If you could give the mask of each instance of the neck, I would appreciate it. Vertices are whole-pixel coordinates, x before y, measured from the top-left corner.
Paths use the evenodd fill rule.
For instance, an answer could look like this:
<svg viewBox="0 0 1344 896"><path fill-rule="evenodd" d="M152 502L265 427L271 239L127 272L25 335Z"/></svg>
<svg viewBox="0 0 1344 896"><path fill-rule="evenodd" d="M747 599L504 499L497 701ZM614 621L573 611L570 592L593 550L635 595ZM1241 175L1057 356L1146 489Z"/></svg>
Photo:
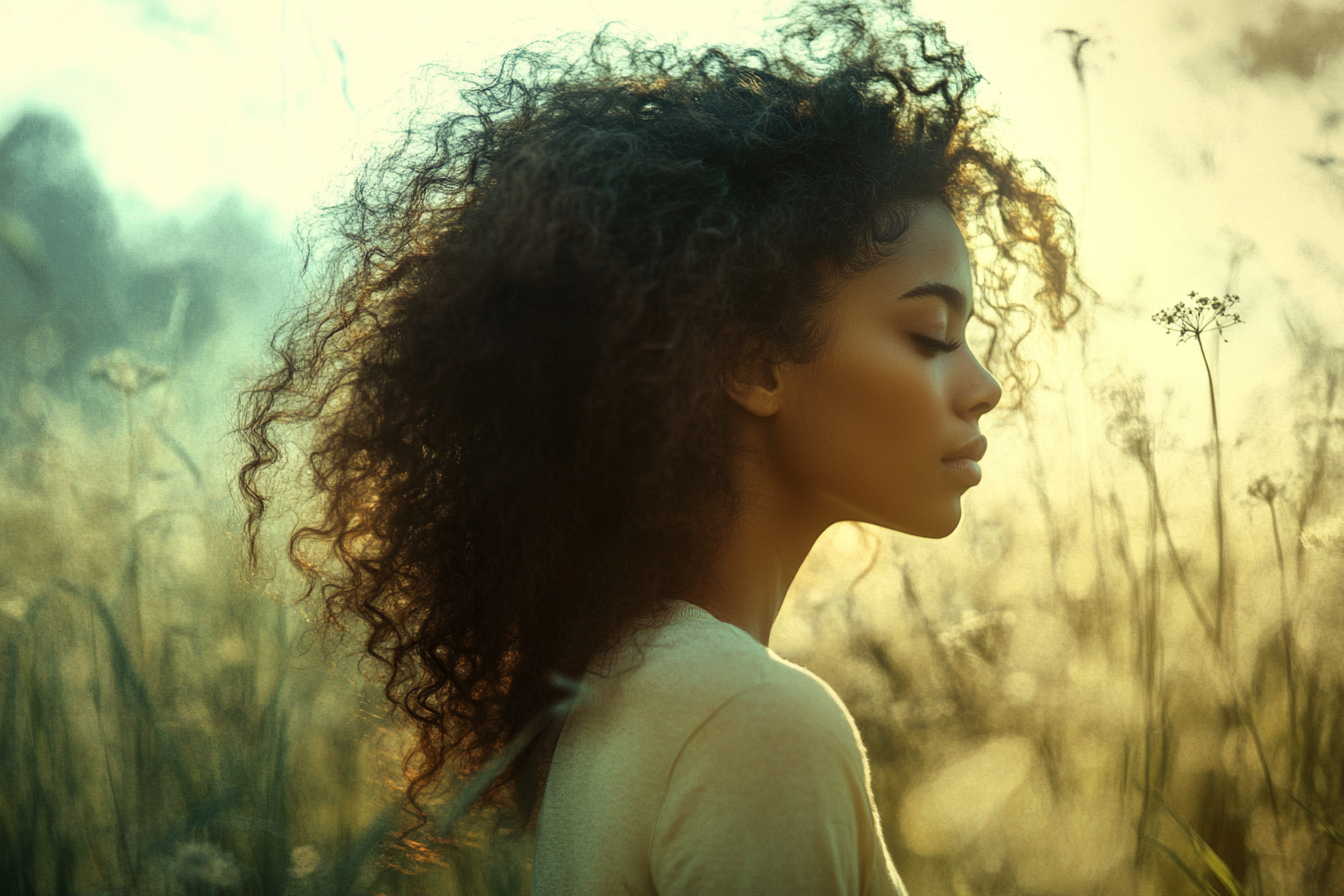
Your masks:
<svg viewBox="0 0 1344 896"><path fill-rule="evenodd" d="M819 536L831 521L800 497L764 459L764 452L749 451L741 453L734 472L734 484L742 498L742 508L721 542L717 554L686 598L724 621L737 626L768 647L771 630L797 572Z"/></svg>

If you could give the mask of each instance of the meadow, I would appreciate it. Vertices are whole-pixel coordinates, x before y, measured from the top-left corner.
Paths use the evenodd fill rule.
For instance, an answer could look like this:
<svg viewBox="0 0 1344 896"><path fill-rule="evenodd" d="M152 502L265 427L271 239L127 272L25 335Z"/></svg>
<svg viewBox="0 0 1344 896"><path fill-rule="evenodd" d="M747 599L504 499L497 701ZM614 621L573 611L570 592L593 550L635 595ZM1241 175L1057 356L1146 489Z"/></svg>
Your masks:
<svg viewBox="0 0 1344 896"><path fill-rule="evenodd" d="M1040 376L1024 406L991 414L986 486L968 496L966 522L949 540L933 544L856 525L835 527L798 576L771 645L832 683L853 713L868 750L886 838L910 892L919 896L1344 894L1344 350L1304 317L1255 316L1219 332L1220 310L1193 297L1142 292L1128 300L1168 318L1142 322L1151 354L1183 359L1190 374L1171 395L1098 348L1111 336L1106 295L1063 333L1032 336ZM0 892L7 894L265 894L526 894L530 842L491 834L491 819L468 816L398 841L401 733L384 708L374 668L358 663L358 640L322 642L284 564L247 574L231 477L227 400L249 368L232 366L239 334L198 309L238 307L274 260L229 219L215 231L157 231L133 247L95 227L41 233L65 253L46 271L16 213L21 199L37 210L91 189L66 169L54 193L0 194L0 797ZM1219 425L1218 339L1253 343L1286 326L1295 375L1247 424ZM205 249L123 275L113 290L91 273L192 239ZM21 181L0 141L0 185ZM452 781L438 810L451 816Z"/></svg>
<svg viewBox="0 0 1344 896"><path fill-rule="evenodd" d="M1299 384L1260 433L1190 444L1169 440L1135 377L1051 389L1049 369L1024 409L1004 412L996 430L997 474L1016 480L1011 501L978 509L950 541L933 545L856 525L837 528L802 571L772 646L830 680L854 713L868 749L889 846L914 894L1267 894L1344 893L1344 596L1339 424L1344 412L1344 352L1301 325L1295 332ZM488 820L473 818L396 843L399 734L351 644L321 644L283 571L250 579L243 570L235 510L218 493L223 471L203 468L172 429L194 399L192 383L123 349L93 359L82 402L30 380L11 384L0 494L0 879L9 894L310 893L526 893L528 840L490 836ZM1213 372L1188 387L1212 423ZM1072 334L1051 338L1085 368L1085 342ZM1196 352L1195 341L1153 326L1174 352ZM1255 338L1254 319L1225 338Z"/></svg>

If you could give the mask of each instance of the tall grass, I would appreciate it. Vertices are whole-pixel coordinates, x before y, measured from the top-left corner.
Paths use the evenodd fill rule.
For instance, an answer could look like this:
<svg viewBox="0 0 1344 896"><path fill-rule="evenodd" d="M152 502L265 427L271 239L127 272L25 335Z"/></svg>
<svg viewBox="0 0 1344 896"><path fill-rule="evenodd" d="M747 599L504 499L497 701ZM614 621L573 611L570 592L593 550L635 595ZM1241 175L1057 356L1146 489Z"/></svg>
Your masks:
<svg viewBox="0 0 1344 896"><path fill-rule="evenodd" d="M998 476L1019 459L1019 486L1001 508L976 504L964 531L945 543L928 544L861 527L842 527L805 569L779 623L774 647L831 680L855 715L867 744L888 841L914 894L1344 894L1344 592L1339 420L1344 419L1344 352L1296 328L1300 389L1278 409L1287 442L1210 434L1210 452L1182 452L1148 408L1147 392L1132 375L1079 394L1044 390L994 446ZM405 823L396 806L400 737L353 659L316 648L283 580L247 582L211 477L175 433L173 408L195 399L181 381L122 352L96 367L113 423L94 424L71 402L32 383L12 384L11 439L0 460L0 892L11 893L484 894L528 891L529 842L488 837L488 819L455 818L451 844L432 828L397 846L385 836ZM1058 450L1065 424L1080 434L1071 453ZM1214 380L1190 385L1193 407Z"/></svg>
<svg viewBox="0 0 1344 896"><path fill-rule="evenodd" d="M243 580L225 514L213 511L194 460L168 430L178 384L124 352L95 364L94 374L112 385L107 399L124 404L121 427L97 429L55 395L30 396L15 418L25 431L0 460L0 855L0 891L6 894L349 893L512 893L525 889L526 862L508 843L484 851L478 830L468 824L454 844L423 844L427 864L390 848L385 835L404 826L396 801L398 738L354 661L332 657L306 643L307 623L285 599Z"/></svg>

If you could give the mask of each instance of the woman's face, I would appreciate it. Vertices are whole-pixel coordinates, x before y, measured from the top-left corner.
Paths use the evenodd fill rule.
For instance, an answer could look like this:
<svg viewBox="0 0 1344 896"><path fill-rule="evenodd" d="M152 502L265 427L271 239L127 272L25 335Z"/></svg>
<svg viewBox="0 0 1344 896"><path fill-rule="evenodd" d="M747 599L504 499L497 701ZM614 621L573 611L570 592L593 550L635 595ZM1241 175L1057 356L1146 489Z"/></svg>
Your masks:
<svg viewBox="0 0 1344 896"><path fill-rule="evenodd" d="M835 282L834 299L826 306L830 336L822 352L811 362L778 370L778 408L769 421L767 438L772 459L792 492L831 521L857 520L928 538L950 535L961 518L960 496L981 479L977 462L987 447L977 421L1000 401L1001 389L965 344L965 328L971 311L972 287L967 247L951 212L939 203L924 203L897 250L867 272Z"/></svg>

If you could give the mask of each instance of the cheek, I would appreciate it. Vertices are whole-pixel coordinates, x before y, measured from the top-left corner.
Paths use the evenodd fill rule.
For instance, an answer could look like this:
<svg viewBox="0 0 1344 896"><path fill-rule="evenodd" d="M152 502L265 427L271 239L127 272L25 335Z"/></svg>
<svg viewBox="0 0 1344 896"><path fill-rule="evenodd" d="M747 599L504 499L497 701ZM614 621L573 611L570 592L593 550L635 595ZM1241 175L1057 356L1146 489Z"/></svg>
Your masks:
<svg viewBox="0 0 1344 896"><path fill-rule="evenodd" d="M898 474L902 467L940 457L938 385L933 362L891 342L874 341L848 346L846 351L826 359L802 384L789 435L797 451L796 461L813 468L814 475L841 480L884 478Z"/></svg>

